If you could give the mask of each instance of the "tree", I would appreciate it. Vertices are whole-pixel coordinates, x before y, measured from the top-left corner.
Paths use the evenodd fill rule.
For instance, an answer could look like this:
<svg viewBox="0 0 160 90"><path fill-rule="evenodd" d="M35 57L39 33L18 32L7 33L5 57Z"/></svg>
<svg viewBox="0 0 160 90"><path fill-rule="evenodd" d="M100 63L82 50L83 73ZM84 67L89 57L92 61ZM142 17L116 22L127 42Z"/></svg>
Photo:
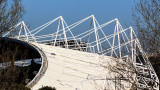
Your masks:
<svg viewBox="0 0 160 90"><path fill-rule="evenodd" d="M133 15L135 23L136 28L138 33L138 36L142 45L144 49L147 53L150 61L153 67L159 78L160 79L160 48L160 0L140 0L135 2L135 10ZM159 85L160 87L160 84Z"/></svg>
<svg viewBox="0 0 160 90"><path fill-rule="evenodd" d="M4 89L7 90L32 90L30 88L26 87L23 85L18 84L14 84L8 88Z"/></svg>
<svg viewBox="0 0 160 90"><path fill-rule="evenodd" d="M115 60L116 64L114 65L109 64L109 66L107 67L110 71L112 73L116 76L114 78L115 82L115 85L116 89L120 90L118 89L126 90L130 88L130 90L136 90L141 88L139 87L138 86L138 85L136 81L136 77L138 76L138 72L131 61L127 60L126 61L119 59L116 60L115 58ZM126 83L130 86L132 86L128 88L124 87L124 84Z"/></svg>
<svg viewBox="0 0 160 90"><path fill-rule="evenodd" d="M156 55L160 54L160 1L158 0L140 0L135 2L135 10L133 15L135 22L136 30L137 28L139 38L142 45L144 49L148 54L153 55L153 54Z"/></svg>
<svg viewBox="0 0 160 90"><path fill-rule="evenodd" d="M25 85L25 81L26 77L28 77L27 71L28 73L28 71L21 67L16 66L15 63L17 59L20 60L22 60L26 58L27 54L27 50L22 50L21 47L22 47L21 45L10 41L4 40L0 40L0 65L1 63L0 68L0 89L4 90L2 89L12 90L14 89L13 87L15 86L15 90L19 88L16 88L17 87L24 85ZM20 56L20 53L24 53L22 54ZM20 77L24 76L23 77L23 78ZM23 49L25 49L24 47ZM21 57L18 57L19 56Z"/></svg>
<svg viewBox="0 0 160 90"><path fill-rule="evenodd" d="M9 44L7 48L7 46L4 47L2 42L1 39L2 35L11 30L12 29L14 29L14 25L15 25L19 22L22 17L24 13L24 9L21 0L0 0L0 64L5 64L0 67L0 78L1 76L0 83L0 89L5 90L19 90L23 88L25 88L24 85L25 84L14 83L20 81L16 78L18 78L20 74L20 69L14 65L14 63L16 60L16 55L19 51L17 50L21 47L17 46L13 48L10 47L14 45ZM23 90L27 90L29 89L25 89ZM24 73L23 73L24 75L26 74ZM22 58L24 58L23 56ZM22 81L24 81L23 79ZM6 65L7 64L9 65ZM7 66L9 67L6 67Z"/></svg>
<svg viewBox="0 0 160 90"><path fill-rule="evenodd" d="M24 10L21 0L12 0L12 3L11 1L9 2L9 0L0 0L0 37L6 32L14 28L14 25L16 25L22 17L24 13ZM7 3L11 3L11 5L7 5L9 4Z"/></svg>

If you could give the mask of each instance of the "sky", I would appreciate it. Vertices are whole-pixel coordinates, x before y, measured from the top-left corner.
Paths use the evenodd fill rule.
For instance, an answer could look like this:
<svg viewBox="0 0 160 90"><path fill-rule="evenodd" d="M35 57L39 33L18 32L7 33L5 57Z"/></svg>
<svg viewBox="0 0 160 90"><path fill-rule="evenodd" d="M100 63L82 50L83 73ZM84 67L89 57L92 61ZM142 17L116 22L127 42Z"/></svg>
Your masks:
<svg viewBox="0 0 160 90"><path fill-rule="evenodd" d="M96 18L100 24L107 22L116 18L118 18L121 24L125 27L125 24L129 24L133 22L132 13L134 5L134 0L22 0L23 2L24 7L26 11L26 12L23 19L25 22L31 26L31 28L35 28L55 18L59 16L63 16L63 17L68 24L68 25L72 24L72 23L80 20L93 14Z"/></svg>

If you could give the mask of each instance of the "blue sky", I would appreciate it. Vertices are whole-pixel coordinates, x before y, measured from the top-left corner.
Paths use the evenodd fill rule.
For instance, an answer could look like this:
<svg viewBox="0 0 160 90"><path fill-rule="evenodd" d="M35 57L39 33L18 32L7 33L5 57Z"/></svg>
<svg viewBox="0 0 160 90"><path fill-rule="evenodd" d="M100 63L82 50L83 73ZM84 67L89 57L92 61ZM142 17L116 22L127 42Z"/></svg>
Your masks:
<svg viewBox="0 0 160 90"><path fill-rule="evenodd" d="M63 17L69 25L73 23L72 22L80 20L84 18L93 14L94 14L99 23L102 24L106 22L115 18L118 18L120 22L122 25L123 26L126 24L132 23L133 22L132 15L132 9L134 5L134 0L23 0L23 4L26 10L26 13L24 17L24 21L29 24L30 24L31 28L34 28L39 26L59 16L63 16Z"/></svg>

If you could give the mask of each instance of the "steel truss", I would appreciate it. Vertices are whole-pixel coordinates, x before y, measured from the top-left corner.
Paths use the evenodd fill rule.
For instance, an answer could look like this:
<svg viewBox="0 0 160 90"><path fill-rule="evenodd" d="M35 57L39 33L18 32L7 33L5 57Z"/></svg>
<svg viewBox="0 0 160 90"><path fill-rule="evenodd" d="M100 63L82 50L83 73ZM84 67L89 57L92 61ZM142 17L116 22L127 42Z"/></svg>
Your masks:
<svg viewBox="0 0 160 90"><path fill-rule="evenodd" d="M35 29L30 31L25 24L24 21L21 22L14 26L18 32L16 35L12 36L12 38L14 38L25 41L29 42L33 42L46 44L54 46L60 46L60 47L83 51L92 53L96 53L104 55L111 56L117 58L122 58L122 59L127 57L126 62L131 61L137 70L139 74L137 76L136 80L139 87L144 88L153 88L158 90L159 88L159 81L157 76L151 64L148 59L147 55L146 54L143 50L137 37L132 27L131 27L124 29L122 27L117 18L108 22L100 25L93 14L90 16L85 18L79 21L68 26L62 16L60 16L46 23ZM36 35L44 30L48 30L46 28L51 25L56 23L54 22L58 21L58 23L57 30L47 34L43 35ZM87 21L87 20L91 20L90 24L88 24L89 28L90 29L84 30L78 30L83 32L79 33L75 33L77 28L75 28L79 26L83 23ZM3 36L5 37L10 36L13 30L14 29L12 29ZM110 29L106 29L104 28L110 25L114 27L115 28ZM107 32L111 32L114 31L112 34L108 35L107 36ZM152 86L150 85L152 82ZM107 30L109 31L104 31Z"/></svg>

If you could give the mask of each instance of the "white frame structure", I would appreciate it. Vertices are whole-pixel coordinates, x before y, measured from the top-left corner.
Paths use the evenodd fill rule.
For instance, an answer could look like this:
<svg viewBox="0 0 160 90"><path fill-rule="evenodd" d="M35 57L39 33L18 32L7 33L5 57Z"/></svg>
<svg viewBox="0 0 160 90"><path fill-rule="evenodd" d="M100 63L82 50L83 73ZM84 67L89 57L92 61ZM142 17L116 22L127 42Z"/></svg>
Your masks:
<svg viewBox="0 0 160 90"><path fill-rule="evenodd" d="M53 46L58 46L71 49L83 51L91 53L97 53L103 55L112 56L118 58L122 58L126 57L129 58L125 61L130 60L133 64L137 70L141 74L137 76L137 82L135 83L138 83L139 87L146 88L152 88L152 87L148 86L151 81L153 83L153 88L157 90L159 89L159 80L151 64L148 59L147 55L146 54L143 50L137 37L132 27L131 27L124 29L122 27L117 18L108 22L100 25L93 14L90 16L85 18L75 23L68 26L62 16L60 16L50 21L35 29L30 31L25 24L24 21L21 22L16 25L15 28L20 27L17 35L12 36L12 38L16 38L16 39L28 42L34 42L44 44L49 44ZM72 29L76 28L79 25L90 19L91 20L90 27L90 29L78 34L77 35L72 33ZM52 33L50 33L46 35L36 35L39 33L43 30L47 30L45 29L52 24L57 21L58 21L58 25L57 30ZM114 30L113 34L107 35L106 34L107 31L104 31L103 28L104 27L111 24L112 23L114 23ZM11 30L5 34L4 37L6 37L10 35L10 33L14 30ZM143 59L138 61L137 60L138 55L141 55ZM95 41L90 42L90 41L93 37L91 39L90 35L94 36ZM149 76L149 78L144 77L143 75L147 73ZM104 43L108 43L106 45L107 49L103 47ZM69 44L70 42L71 40L73 44ZM68 33L69 34L71 35L69 37Z"/></svg>

